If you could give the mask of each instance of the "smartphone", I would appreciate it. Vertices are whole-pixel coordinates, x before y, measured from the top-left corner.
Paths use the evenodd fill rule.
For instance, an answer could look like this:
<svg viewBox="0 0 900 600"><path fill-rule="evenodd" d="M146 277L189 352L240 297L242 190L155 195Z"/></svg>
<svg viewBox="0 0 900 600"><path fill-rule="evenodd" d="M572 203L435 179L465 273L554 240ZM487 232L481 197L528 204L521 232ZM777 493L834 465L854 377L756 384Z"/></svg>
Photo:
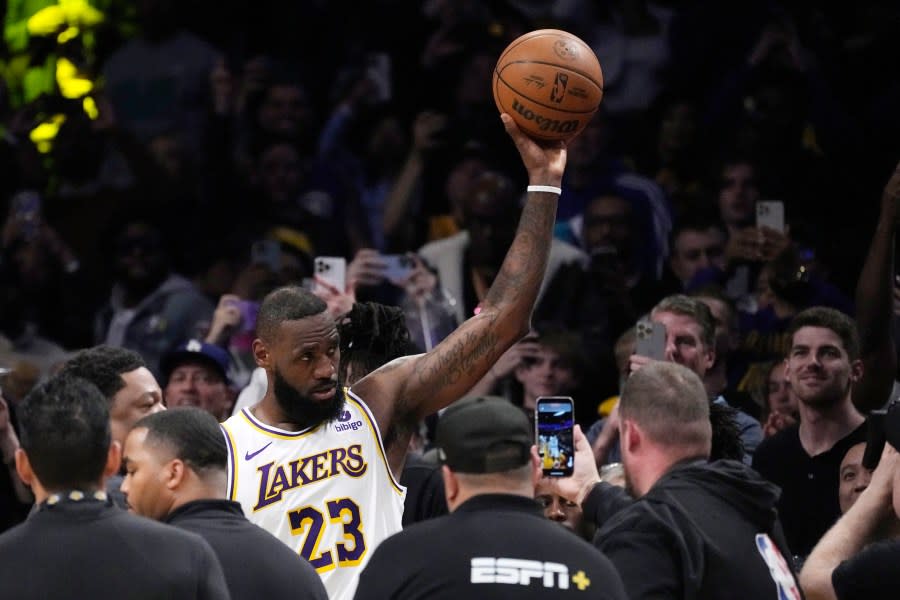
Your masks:
<svg viewBox="0 0 900 600"><path fill-rule="evenodd" d="M253 243L251 247L251 259L254 264L264 265L275 272L281 271L281 252L280 243L275 240L263 239Z"/></svg>
<svg viewBox="0 0 900 600"><path fill-rule="evenodd" d="M240 311L242 319L241 324L241 333L247 333L255 331L256 323L260 305L259 302L248 300L239 300L237 304Z"/></svg>
<svg viewBox="0 0 900 600"><path fill-rule="evenodd" d="M639 355L648 357L657 360L665 360L666 334L666 330L664 324L646 319L642 319L636 325L636 346L635 353Z"/></svg>
<svg viewBox="0 0 900 600"><path fill-rule="evenodd" d="M758 201L756 204L756 227L767 227L782 233L784 232L785 225L784 220L784 206L782 201Z"/></svg>
<svg viewBox="0 0 900 600"><path fill-rule="evenodd" d="M392 68L390 56L385 53L370 53L366 58L365 76L370 80L374 89L369 101L375 103L390 101L392 97L392 91L391 72Z"/></svg>
<svg viewBox="0 0 900 600"><path fill-rule="evenodd" d="M379 258L385 263L384 275L386 279L396 284L400 284L411 275L415 267L415 262L411 257L401 254L395 254L393 255L383 255Z"/></svg>
<svg viewBox="0 0 900 600"><path fill-rule="evenodd" d="M342 257L337 257L319 256L314 259L314 273L315 277L320 279L332 286L342 293L346 290L346 259Z"/></svg>
<svg viewBox="0 0 900 600"><path fill-rule="evenodd" d="M572 475L574 464L574 403L573 398L566 396L543 396L537 398L535 415L536 427L536 443L542 466L543 475L551 477L563 477Z"/></svg>
<svg viewBox="0 0 900 600"><path fill-rule="evenodd" d="M40 225L42 208L42 199L40 194L32 190L24 190L15 194L11 200L11 210L12 216L18 224L19 232L23 239L30 241L38 237Z"/></svg>

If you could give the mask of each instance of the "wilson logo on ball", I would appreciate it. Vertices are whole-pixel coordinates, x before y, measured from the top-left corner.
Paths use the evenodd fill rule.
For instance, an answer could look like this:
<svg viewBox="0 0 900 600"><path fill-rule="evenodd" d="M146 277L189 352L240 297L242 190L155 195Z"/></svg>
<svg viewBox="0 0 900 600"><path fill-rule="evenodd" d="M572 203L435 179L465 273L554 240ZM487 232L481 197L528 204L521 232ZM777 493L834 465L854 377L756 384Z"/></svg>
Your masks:
<svg viewBox="0 0 900 600"><path fill-rule="evenodd" d="M551 119L538 114L524 106L513 98L513 109L526 120L533 121L540 131L561 134L571 133L577 130L579 126L579 119L567 120Z"/></svg>

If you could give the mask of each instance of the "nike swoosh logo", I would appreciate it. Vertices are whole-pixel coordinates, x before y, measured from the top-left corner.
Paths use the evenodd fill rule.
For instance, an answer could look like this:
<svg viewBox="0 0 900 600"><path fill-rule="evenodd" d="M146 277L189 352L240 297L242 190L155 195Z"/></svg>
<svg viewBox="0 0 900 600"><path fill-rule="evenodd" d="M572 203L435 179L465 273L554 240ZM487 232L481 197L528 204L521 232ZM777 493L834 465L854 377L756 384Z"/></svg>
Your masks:
<svg viewBox="0 0 900 600"><path fill-rule="evenodd" d="M270 446L272 442L270 442L258 450L254 452L249 452L249 451L245 453L245 460L250 460L262 452L269 446Z"/></svg>

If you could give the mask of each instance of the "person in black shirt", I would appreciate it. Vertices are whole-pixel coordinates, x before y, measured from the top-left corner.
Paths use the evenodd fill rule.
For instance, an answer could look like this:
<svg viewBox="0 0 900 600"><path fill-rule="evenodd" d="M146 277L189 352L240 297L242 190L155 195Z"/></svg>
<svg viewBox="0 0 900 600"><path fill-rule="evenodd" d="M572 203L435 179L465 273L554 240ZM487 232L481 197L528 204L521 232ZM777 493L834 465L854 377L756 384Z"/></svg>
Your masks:
<svg viewBox="0 0 900 600"><path fill-rule="evenodd" d="M463 399L447 408L438 422L436 434L448 507L452 514L413 525L379 544L361 575L356 600L411 599L447 600L460 598L493 600L583 597L625 600L621 581L605 556L587 543L544 517L540 506L534 500L534 486L542 475L532 427L524 413L503 398L486 396Z"/></svg>
<svg viewBox="0 0 900 600"><path fill-rule="evenodd" d="M122 489L133 512L200 535L211 545L222 565L232 600L263 598L288 598L325 600L327 596L321 580L311 565L268 532L248 521L238 503L226 500L227 458L226 442L216 419L204 410L194 407L183 407L150 415L140 420L126 438L125 455L126 475Z"/></svg>
<svg viewBox="0 0 900 600"><path fill-rule="evenodd" d="M72 598L221 600L229 598L221 565L207 542L197 535L129 515L112 504L104 491L105 479L118 470L121 455L119 445L111 440L108 402L100 390L85 380L60 374L29 393L20 408L20 447L16 452L16 468L23 481L33 489L38 508L26 521L0 536L0 564L4 565L0 582L0 598L55 600Z"/></svg>
<svg viewBox="0 0 900 600"><path fill-rule="evenodd" d="M782 492L778 505L788 544L793 554L802 560L841 514L838 496L840 464L848 449L866 438L866 420L854 407L851 390L853 386L863 375L859 338L854 322L841 312L826 307L814 307L803 311L794 317L789 328L790 348L786 361L785 376L799 400L800 423L782 430L762 443L754 456L753 467L764 477L781 488Z"/></svg>
<svg viewBox="0 0 900 600"><path fill-rule="evenodd" d="M805 564L800 575L800 581L808 600L858 600L876 598L900 598L900 540L896 535L900 513L900 454L896 451L900 444L900 405L892 404L888 409L884 424L886 443L879 462L867 487L847 511L816 545Z"/></svg>

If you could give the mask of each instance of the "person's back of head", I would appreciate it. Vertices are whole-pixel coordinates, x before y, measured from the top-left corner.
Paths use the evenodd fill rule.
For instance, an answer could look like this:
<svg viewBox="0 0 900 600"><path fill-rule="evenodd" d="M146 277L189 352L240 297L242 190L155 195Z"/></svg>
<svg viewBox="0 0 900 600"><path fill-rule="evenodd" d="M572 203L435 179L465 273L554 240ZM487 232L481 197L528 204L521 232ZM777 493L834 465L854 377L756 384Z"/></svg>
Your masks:
<svg viewBox="0 0 900 600"><path fill-rule="evenodd" d="M17 457L17 469L24 482L32 486L39 504L48 493L66 490L94 491L102 488L103 478L118 467L118 450L110 452L111 436L107 402L100 390L88 381L62 372L38 386L28 394L20 407L20 443L22 452Z"/></svg>
<svg viewBox="0 0 900 600"><path fill-rule="evenodd" d="M678 364L666 362L652 362L635 372L628 378L622 391L619 407L619 415L624 434L622 444L627 476L642 487L636 490L640 496L647 491L664 471L674 463L691 458L709 458L712 434L709 403L703 383L696 373ZM643 447L652 450L642 456L652 456L651 469L643 474L634 472L635 467L641 470L646 464L629 460L636 429L639 436L644 442ZM644 481L635 481L636 475ZM661 472L652 470L661 467Z"/></svg>
<svg viewBox="0 0 900 600"><path fill-rule="evenodd" d="M439 419L436 431L436 443L442 466L448 506L452 512L460 504L473 496L489 493L502 493L533 498L535 486L541 474L534 442L533 429L525 413L502 397L482 396L463 399L449 406Z"/></svg>
<svg viewBox="0 0 900 600"><path fill-rule="evenodd" d="M398 307L371 302L356 302L350 312L338 322L341 356L339 379L341 385L351 385L383 365L399 357L415 354L421 352L411 339L402 310Z"/></svg>
<svg viewBox="0 0 900 600"><path fill-rule="evenodd" d="M138 514L159 520L163 519L176 508L187 502L204 499L225 499L226 491L228 450L223 434L216 419L206 411L195 407L181 407L149 415L137 422L128 436L125 447L126 478L122 487L127 496L130 507Z"/></svg>

